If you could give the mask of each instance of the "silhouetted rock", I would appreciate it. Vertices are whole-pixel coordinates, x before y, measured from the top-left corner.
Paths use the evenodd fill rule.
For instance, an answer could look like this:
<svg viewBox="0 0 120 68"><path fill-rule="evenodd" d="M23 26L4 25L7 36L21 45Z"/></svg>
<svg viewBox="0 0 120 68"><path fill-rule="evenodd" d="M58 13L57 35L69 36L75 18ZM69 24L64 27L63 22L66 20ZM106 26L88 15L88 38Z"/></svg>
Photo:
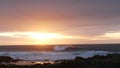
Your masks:
<svg viewBox="0 0 120 68"><path fill-rule="evenodd" d="M11 63L14 59L8 56L0 56L0 63L5 64L10 64L10 61Z"/></svg>
<svg viewBox="0 0 120 68"><path fill-rule="evenodd" d="M60 61L62 62L53 64L47 63L43 64L29 65L31 66L26 65L24 66L14 65L10 65L9 67L5 65L0 64L0 68L120 68L120 54L109 54L105 56L103 56L97 55L89 58L85 58L79 57L78 56L73 60L62 60ZM10 61L12 59L8 57L4 57L4 59L2 56L2 60L5 59L6 61L6 58L9 58Z"/></svg>
<svg viewBox="0 0 120 68"><path fill-rule="evenodd" d="M82 57L78 57L78 56L73 60L77 61L86 60Z"/></svg>

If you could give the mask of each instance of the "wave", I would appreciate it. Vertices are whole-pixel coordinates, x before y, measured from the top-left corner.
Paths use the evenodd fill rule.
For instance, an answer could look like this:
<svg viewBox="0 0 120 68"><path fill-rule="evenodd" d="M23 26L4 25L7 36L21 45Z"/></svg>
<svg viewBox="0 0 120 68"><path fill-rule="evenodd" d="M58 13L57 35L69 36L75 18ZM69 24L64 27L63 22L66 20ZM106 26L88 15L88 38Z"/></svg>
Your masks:
<svg viewBox="0 0 120 68"><path fill-rule="evenodd" d="M114 53L115 52L103 51L81 51L67 52L44 52L39 51L35 52L0 52L0 55L4 56L2 55L6 56L10 56L15 59L19 59L30 60L38 60L42 61L47 59L50 60L58 60L69 59L73 59L77 56L80 56L86 58L91 57L95 55L105 55Z"/></svg>
<svg viewBox="0 0 120 68"><path fill-rule="evenodd" d="M65 49L71 47L69 46L54 46L54 50L56 51L60 51L65 50Z"/></svg>

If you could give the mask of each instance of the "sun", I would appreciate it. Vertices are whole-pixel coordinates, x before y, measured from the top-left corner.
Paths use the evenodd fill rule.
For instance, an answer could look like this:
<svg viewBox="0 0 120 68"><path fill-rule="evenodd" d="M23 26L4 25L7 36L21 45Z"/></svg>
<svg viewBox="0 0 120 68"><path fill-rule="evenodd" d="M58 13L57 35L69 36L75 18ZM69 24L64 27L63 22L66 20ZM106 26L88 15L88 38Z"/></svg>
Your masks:
<svg viewBox="0 0 120 68"><path fill-rule="evenodd" d="M32 43L39 44L50 44L57 43L64 40L65 39L71 39L76 37L64 35L59 33L47 33L33 32L28 32L24 34L28 37L26 38L28 38L33 41L32 42Z"/></svg>
<svg viewBox="0 0 120 68"><path fill-rule="evenodd" d="M52 44L64 42L64 40L67 41L65 40L78 39L81 37L73 36L66 35L62 33L49 33L35 32L2 32L4 33L0 33L0 36L4 36L2 37L6 36L4 37L18 38L18 39L21 38L19 39L23 38L24 40L23 39L24 43L26 43L29 44L27 43L34 44Z"/></svg>
<svg viewBox="0 0 120 68"><path fill-rule="evenodd" d="M39 40L49 40L57 38L60 38L60 34L54 33L39 33L35 32L33 33L29 33L29 37L32 38Z"/></svg>

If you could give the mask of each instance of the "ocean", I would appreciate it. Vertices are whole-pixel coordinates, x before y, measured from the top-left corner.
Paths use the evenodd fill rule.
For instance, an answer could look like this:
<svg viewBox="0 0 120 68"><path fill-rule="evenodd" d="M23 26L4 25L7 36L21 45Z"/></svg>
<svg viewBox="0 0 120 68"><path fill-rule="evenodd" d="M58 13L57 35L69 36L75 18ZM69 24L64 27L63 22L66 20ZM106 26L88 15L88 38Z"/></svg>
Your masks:
<svg viewBox="0 0 120 68"><path fill-rule="evenodd" d="M86 58L91 57L95 55L104 55L116 53L120 53L120 44L72 44L74 45L70 44L72 45L8 45L4 46L6 45L2 46L1 44L0 49L0 56L9 56L15 59L19 59L33 61L48 61L63 60L71 60L75 58L77 56L83 57Z"/></svg>

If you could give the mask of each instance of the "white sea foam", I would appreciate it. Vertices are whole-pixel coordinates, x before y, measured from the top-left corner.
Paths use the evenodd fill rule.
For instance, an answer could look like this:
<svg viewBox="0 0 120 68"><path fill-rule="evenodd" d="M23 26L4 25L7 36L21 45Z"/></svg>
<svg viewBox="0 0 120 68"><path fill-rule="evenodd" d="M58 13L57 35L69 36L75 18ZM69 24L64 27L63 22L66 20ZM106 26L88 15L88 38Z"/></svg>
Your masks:
<svg viewBox="0 0 120 68"><path fill-rule="evenodd" d="M54 49L55 51L59 51L64 50L70 46L55 46Z"/></svg>
<svg viewBox="0 0 120 68"><path fill-rule="evenodd" d="M114 52L102 51L82 51L68 52L43 52L40 51L36 52L0 52L0 55L10 56L16 59L32 60L46 60L47 59L52 60L56 60L69 59L73 59L77 56L80 56L85 58L94 56L95 55L105 55L113 53Z"/></svg>

